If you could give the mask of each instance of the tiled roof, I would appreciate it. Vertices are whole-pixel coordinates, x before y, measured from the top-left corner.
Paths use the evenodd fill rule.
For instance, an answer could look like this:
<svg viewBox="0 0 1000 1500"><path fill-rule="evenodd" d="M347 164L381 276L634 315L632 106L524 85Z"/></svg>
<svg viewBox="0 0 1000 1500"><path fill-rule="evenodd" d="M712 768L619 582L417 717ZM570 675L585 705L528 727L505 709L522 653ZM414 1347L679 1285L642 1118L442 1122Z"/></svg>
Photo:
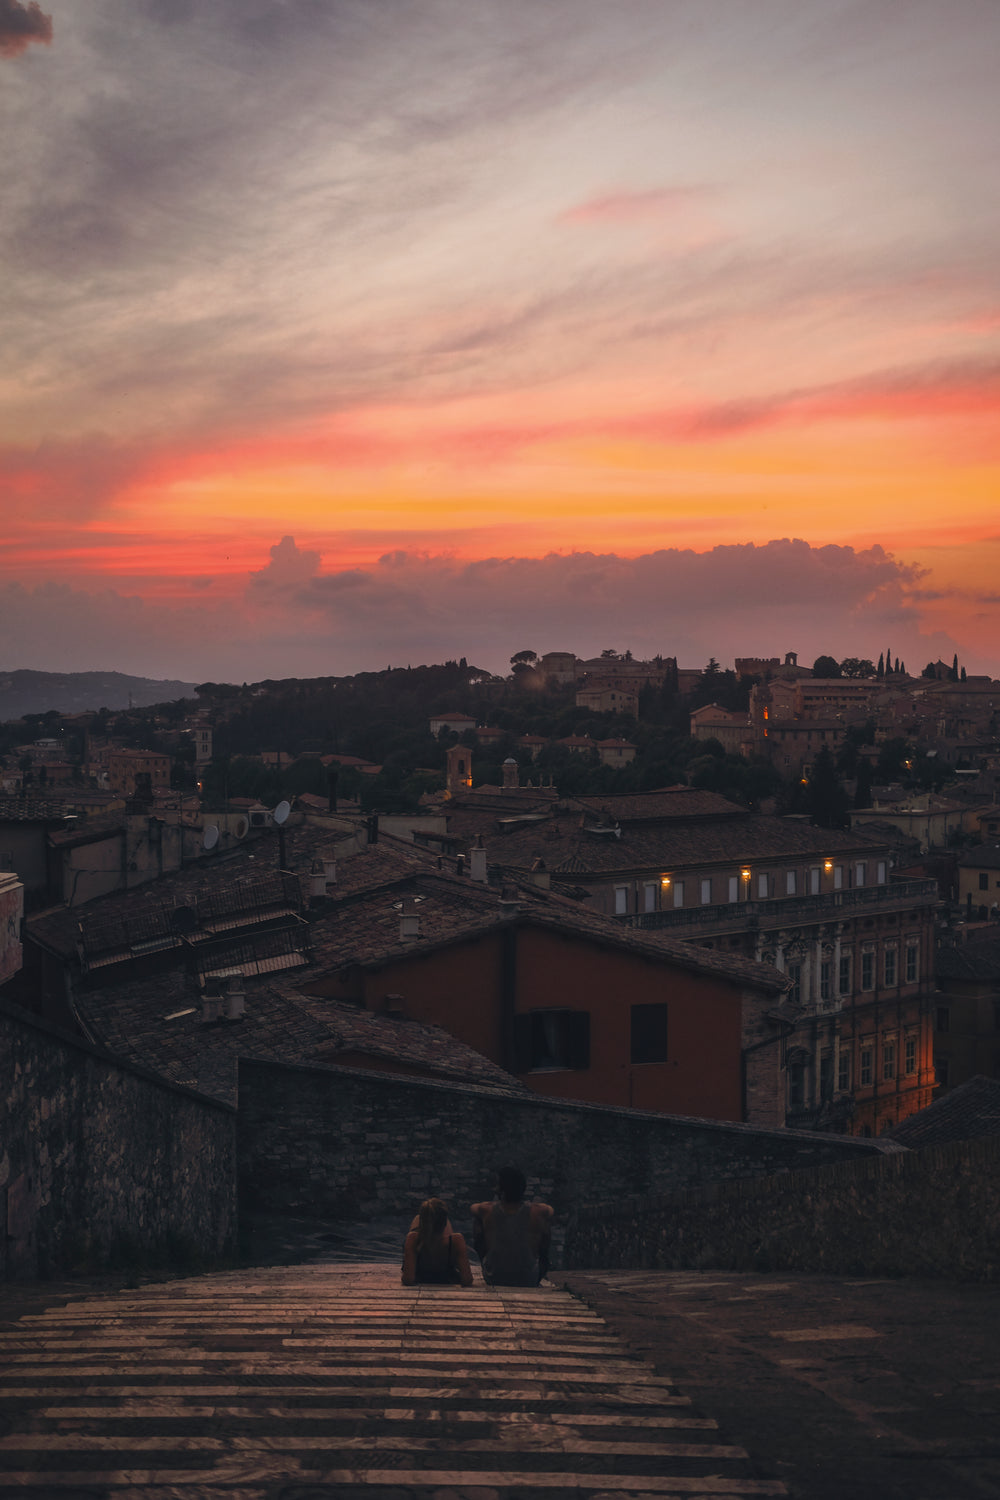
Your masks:
<svg viewBox="0 0 1000 1500"><path fill-rule="evenodd" d="M856 851L862 858L885 848L884 842L861 833L819 829L798 820L747 814L742 819L654 825L622 825L619 838L580 827L578 821L556 815L546 823L510 828L509 832L489 834L485 840L489 861L510 868L529 869L534 859L542 856L553 873L607 875L645 869L677 870L714 864L735 865L750 859L846 856Z"/></svg>
<svg viewBox="0 0 1000 1500"><path fill-rule="evenodd" d="M680 786L640 793L610 794L572 798L574 806L594 814L605 815L609 821L624 823L688 819L722 818L740 820L747 816L745 809L716 793Z"/></svg>
<svg viewBox="0 0 1000 1500"><path fill-rule="evenodd" d="M911 1149L1000 1134L1000 1082L980 1075L968 1080L885 1133L890 1138Z"/></svg>
<svg viewBox="0 0 1000 1500"><path fill-rule="evenodd" d="M971 940L954 947L941 948L935 958L935 973L940 978L974 981L1000 981L1000 934L991 935L987 938Z"/></svg>
<svg viewBox="0 0 1000 1500"><path fill-rule="evenodd" d="M70 959L76 954L81 922L99 921L105 925L167 919L177 906L198 906L241 889L248 894L277 871L280 847L276 828L249 834L238 846L223 853L206 855L176 871L131 891L117 892L72 909L61 906L28 918L29 936ZM338 860L336 893L399 878L401 868L424 868L430 856L416 846L381 838L377 845L364 845L353 858ZM285 825L285 867L300 883L303 902L308 899L312 860L332 856L338 842L350 836L360 827L358 819L336 818Z"/></svg>
<svg viewBox="0 0 1000 1500"><path fill-rule="evenodd" d="M329 921L320 919L312 927L314 968L333 970L353 965L377 968L394 959L478 936L508 922L538 925L695 972L702 972L772 993L784 993L789 983L774 967L671 939L658 933L629 929L610 918L546 891L521 886L512 903L495 889L460 877L427 872L387 889L361 894L341 916L334 910ZM420 936L403 938L400 934L403 895L413 897L413 912L419 918Z"/></svg>
<svg viewBox="0 0 1000 1500"><path fill-rule="evenodd" d="M21 798L0 798L0 820L21 822L34 821L56 821L65 817L65 803L60 800Z"/></svg>
<svg viewBox="0 0 1000 1500"><path fill-rule="evenodd" d="M408 1071L519 1091L522 1087L511 1076L441 1029L392 1017L359 1012L352 1007L296 993L292 983L260 979L245 982L245 1013L241 1021L202 1023L200 997L186 986L183 971L174 970L82 993L76 1002L80 1017L92 1039L122 1057L177 1082L235 1103L236 1058L242 1057L287 1063L334 1062L344 1053L355 1061L368 1056L384 1067L398 1062Z"/></svg>

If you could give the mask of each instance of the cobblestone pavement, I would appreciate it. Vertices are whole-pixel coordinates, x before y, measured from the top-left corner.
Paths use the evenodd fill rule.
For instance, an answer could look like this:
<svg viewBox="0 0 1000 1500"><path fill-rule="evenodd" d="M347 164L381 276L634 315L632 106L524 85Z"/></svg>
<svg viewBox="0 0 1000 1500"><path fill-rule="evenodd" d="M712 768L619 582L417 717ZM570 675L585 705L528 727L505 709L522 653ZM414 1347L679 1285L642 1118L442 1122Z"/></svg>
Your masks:
<svg viewBox="0 0 1000 1500"><path fill-rule="evenodd" d="M562 1279L622 1337L634 1354L669 1372L697 1407L709 1408L729 1440L767 1457L771 1472L785 1479L790 1494L805 1500L986 1500L1000 1498L1000 1285L797 1275L629 1271L569 1273Z"/></svg>
<svg viewBox="0 0 1000 1500"><path fill-rule="evenodd" d="M26 1308L0 1325L0 1500L45 1496L75 1500L266 1500L528 1500L535 1496L597 1500L669 1496L698 1500L786 1495L786 1485L718 1431L715 1419L646 1359L627 1352L599 1315L562 1289L401 1288L396 1263L340 1260L336 1249L325 1263L230 1272L81 1297L62 1289L47 1307Z"/></svg>

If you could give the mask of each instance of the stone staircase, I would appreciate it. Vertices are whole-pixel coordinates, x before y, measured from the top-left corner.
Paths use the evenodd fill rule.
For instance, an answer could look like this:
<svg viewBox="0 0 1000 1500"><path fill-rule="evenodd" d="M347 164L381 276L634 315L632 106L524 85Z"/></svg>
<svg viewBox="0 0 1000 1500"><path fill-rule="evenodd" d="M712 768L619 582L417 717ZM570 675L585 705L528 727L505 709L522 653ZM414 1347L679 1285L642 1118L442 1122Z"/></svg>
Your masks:
<svg viewBox="0 0 1000 1500"><path fill-rule="evenodd" d="M22 1318L0 1335L0 1500L47 1496L68 1500L333 1500L404 1500L525 1500L529 1497L677 1497L689 1500L786 1495L784 1484L761 1477L743 1449L720 1442L713 1419L693 1413L689 1400L648 1365L630 1357L598 1316L561 1290L401 1288L394 1265L344 1263L225 1273L92 1297Z"/></svg>

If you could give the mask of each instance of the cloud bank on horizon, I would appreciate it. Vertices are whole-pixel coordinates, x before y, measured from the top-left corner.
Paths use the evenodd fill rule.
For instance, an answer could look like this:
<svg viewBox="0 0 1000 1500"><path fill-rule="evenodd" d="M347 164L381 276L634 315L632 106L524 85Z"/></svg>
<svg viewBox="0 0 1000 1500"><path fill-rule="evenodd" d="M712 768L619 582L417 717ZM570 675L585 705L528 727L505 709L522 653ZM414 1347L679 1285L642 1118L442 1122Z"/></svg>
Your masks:
<svg viewBox="0 0 1000 1500"><path fill-rule="evenodd" d="M703 666L712 655L730 667L736 654L779 655L794 649L807 666L820 654L872 657L888 650L917 674L929 660L950 659L960 646L946 631L925 629L920 611L928 593L923 569L897 561L881 548L813 547L800 540L718 546L702 553L672 547L633 557L592 552L473 560L393 551L370 566L324 570L320 554L287 535L271 548L268 564L249 575L243 592L235 597L209 576L190 582L190 604L151 602L109 591L96 596L52 582L32 589L15 582L0 589L0 639L21 633L30 643L23 666L42 668L62 642L64 671L118 663L123 671L188 679L254 681L269 678L339 675L463 656L486 671L506 672L515 650L573 650L585 658L610 647L642 658L673 654L683 666ZM979 656L961 655L972 672L985 668ZM996 601L969 598L973 612Z"/></svg>
<svg viewBox="0 0 1000 1500"><path fill-rule="evenodd" d="M912 668L941 653L1000 676L1000 596L996 590L1000 443L1000 147L1000 10L992 0L759 0L619 0L430 0L400 8L359 0L89 0L87 5L0 0L4 325L0 357L0 619L6 667L103 668L205 678L297 675L459 655L501 667L516 646L661 650L694 664L745 649L869 655L889 643Z"/></svg>

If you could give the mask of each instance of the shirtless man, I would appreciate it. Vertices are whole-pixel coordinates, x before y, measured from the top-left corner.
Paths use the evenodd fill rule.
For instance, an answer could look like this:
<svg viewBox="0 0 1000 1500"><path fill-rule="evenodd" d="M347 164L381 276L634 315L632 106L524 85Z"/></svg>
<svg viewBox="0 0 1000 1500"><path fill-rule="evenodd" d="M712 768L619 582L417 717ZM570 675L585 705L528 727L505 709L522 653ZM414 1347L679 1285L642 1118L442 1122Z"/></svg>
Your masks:
<svg viewBox="0 0 1000 1500"><path fill-rule="evenodd" d="M547 1276L553 1210L550 1205L539 1202L525 1202L526 1181L523 1173L516 1167L504 1167L498 1172L496 1200L471 1205L474 1229L473 1242L482 1262L484 1279L488 1284L536 1286Z"/></svg>

